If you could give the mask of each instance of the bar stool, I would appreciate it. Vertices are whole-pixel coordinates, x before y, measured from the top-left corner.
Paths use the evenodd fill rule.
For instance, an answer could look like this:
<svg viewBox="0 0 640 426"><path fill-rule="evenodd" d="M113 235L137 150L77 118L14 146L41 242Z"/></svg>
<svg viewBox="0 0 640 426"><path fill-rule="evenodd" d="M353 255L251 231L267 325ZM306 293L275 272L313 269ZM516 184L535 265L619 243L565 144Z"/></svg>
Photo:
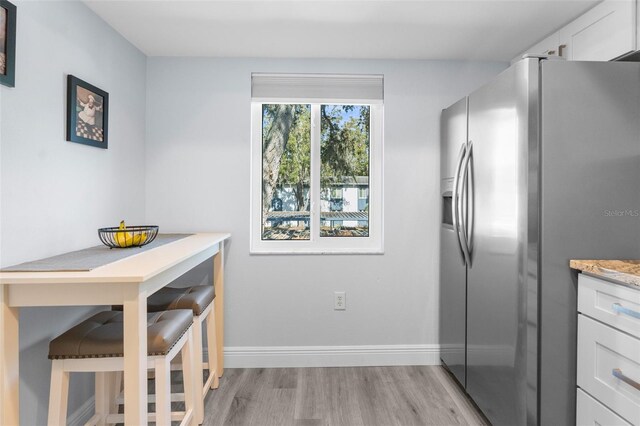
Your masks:
<svg viewBox="0 0 640 426"><path fill-rule="evenodd" d="M168 311L179 309L191 309L193 314L193 339L195 366L195 385L202 390L201 398L196 398L196 420L200 425L204 418L204 401L209 389L217 389L219 385L219 379L217 369L216 331L214 305L215 293L212 285L203 285L180 288L164 287L147 298L147 312ZM206 322L208 362L203 362L202 324ZM210 371L206 382L203 382L203 372L206 368ZM121 310L123 306L113 306L113 310Z"/></svg>
<svg viewBox="0 0 640 426"><path fill-rule="evenodd" d="M123 313L115 311L103 311L78 324L50 342L49 349L49 357L52 361L52 366L48 421L48 425L62 425L66 424L70 372L96 372L95 414L87 424L96 425L119 423L124 422L124 415L116 413L115 397L118 377L114 372L122 372L124 368L124 334ZM181 425L189 425L195 413L196 400L193 363L192 310L174 310L147 314L147 328L148 368L155 371L155 394L156 412L149 415L149 421L154 421L159 425L170 425L172 420L181 421ZM185 412L171 412L171 375L170 362L180 352L182 356L185 408Z"/></svg>

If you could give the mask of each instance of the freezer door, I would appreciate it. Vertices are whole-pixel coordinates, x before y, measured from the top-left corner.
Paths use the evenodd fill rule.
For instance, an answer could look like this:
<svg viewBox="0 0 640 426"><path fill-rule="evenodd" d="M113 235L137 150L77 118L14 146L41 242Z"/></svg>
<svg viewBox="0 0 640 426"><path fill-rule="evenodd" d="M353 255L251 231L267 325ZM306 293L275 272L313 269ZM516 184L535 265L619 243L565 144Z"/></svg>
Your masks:
<svg viewBox="0 0 640 426"><path fill-rule="evenodd" d="M473 206L473 214L468 217L474 228L471 249L471 264L468 269L467 302L467 391L491 422L495 425L512 425L535 424L536 410L536 306L527 304L536 299L534 280L530 295L527 280L528 179L529 139L536 136L529 133L536 118L535 95L537 88L537 60L525 60L516 64L501 74L490 83L469 96L469 137L472 148L471 160L473 179L470 202Z"/></svg>
<svg viewBox="0 0 640 426"><path fill-rule="evenodd" d="M466 342L466 269L463 265L459 250L457 237L452 229L446 226L442 226L440 235L441 249L440 266L441 270L440 289L440 332L441 360L454 375L461 385L465 386L466 376L465 358Z"/></svg>
<svg viewBox="0 0 640 426"><path fill-rule="evenodd" d="M465 98L443 111L441 118L441 171L442 179L441 194L440 269L440 330L441 358L443 362L455 376L463 387L465 384L466 316L466 270L458 237L454 229L453 206L453 176L459 162L459 154L461 146L466 144L467 132L467 102Z"/></svg>

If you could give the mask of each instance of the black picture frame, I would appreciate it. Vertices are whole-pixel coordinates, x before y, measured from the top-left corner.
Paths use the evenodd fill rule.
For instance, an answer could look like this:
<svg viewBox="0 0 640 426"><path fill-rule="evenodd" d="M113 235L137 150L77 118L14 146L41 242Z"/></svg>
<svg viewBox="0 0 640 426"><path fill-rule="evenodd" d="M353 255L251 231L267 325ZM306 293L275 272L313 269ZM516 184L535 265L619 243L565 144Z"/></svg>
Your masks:
<svg viewBox="0 0 640 426"><path fill-rule="evenodd" d="M95 86L72 75L68 75L67 80L67 141L83 144L105 149L108 149L108 130L109 94L105 91Z"/></svg>
<svg viewBox="0 0 640 426"><path fill-rule="evenodd" d="M4 41L4 48L4 52L0 51L0 54L4 54L4 58L0 58L0 61L4 62L4 70L1 70L2 66L0 64L0 84L10 87L15 87L15 75L16 53L16 36L17 10L16 6L6 0L0 0L0 8L5 10L0 12L6 13L6 24L4 34L2 34Z"/></svg>

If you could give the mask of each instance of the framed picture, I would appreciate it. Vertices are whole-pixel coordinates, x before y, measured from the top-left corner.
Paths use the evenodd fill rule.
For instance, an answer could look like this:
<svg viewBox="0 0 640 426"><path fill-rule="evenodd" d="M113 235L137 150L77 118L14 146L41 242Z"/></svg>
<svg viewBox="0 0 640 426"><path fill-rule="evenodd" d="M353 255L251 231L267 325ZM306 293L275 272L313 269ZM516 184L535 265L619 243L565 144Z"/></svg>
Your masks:
<svg viewBox="0 0 640 426"><path fill-rule="evenodd" d="M67 140L73 142L84 144L105 149L108 149L108 111L109 97L108 93L90 84L71 75L68 75L67 84Z"/></svg>
<svg viewBox="0 0 640 426"><path fill-rule="evenodd" d="M15 68L16 34L16 6L5 0L0 0L0 84L10 87L14 87L15 83Z"/></svg>

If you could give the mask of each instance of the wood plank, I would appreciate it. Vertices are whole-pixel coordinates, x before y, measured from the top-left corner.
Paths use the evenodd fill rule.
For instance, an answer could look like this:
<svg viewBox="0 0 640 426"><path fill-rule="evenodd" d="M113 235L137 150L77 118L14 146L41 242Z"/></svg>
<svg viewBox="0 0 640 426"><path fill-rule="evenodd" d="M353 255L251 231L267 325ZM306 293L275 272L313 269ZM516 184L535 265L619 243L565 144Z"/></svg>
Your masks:
<svg viewBox="0 0 640 426"><path fill-rule="evenodd" d="M388 408L389 395L384 387L383 378L377 371L380 367L371 367L369 368L355 368L356 376L356 393L361 411L364 424L369 425L379 424L380 425L395 425L394 415Z"/></svg>
<svg viewBox="0 0 640 426"><path fill-rule="evenodd" d="M252 417L255 421L259 419L259 412L254 417L253 413L256 409L258 404L258 393L262 391L265 387L265 378L267 373L267 369L251 369L249 372L249 380L245 381L243 385L239 388L235 394L224 418L223 424L234 425L261 424L259 423L251 423ZM220 387L217 392L221 392Z"/></svg>
<svg viewBox="0 0 640 426"><path fill-rule="evenodd" d="M442 398L433 398L432 395L425 395L424 389L430 387L427 381L420 380L422 377L414 372L410 372L407 367L402 367L395 369L388 368L380 368L380 373L386 375L385 388L389 395L389 399L386 410L393 412L395 423L405 425L440 424L445 424L452 425L457 423L452 422L449 416L440 416L442 403ZM433 389L436 395L441 394L440 389Z"/></svg>
<svg viewBox="0 0 640 426"><path fill-rule="evenodd" d="M325 394L321 385L322 381L322 374L328 369L322 368L303 368L298 371L298 375L297 386L295 396L295 420L323 419L326 408Z"/></svg>
<svg viewBox="0 0 640 426"><path fill-rule="evenodd" d="M233 406L240 404L234 400L239 391L252 377L249 369L232 369L228 371L224 381L222 381L218 390L210 392L205 401L205 417L203 421L203 425L213 426L225 424L227 417L234 417L229 413Z"/></svg>
<svg viewBox="0 0 640 426"><path fill-rule="evenodd" d="M327 400L327 411L325 417L329 425L340 425L365 426L363 420L356 393L356 368L334 367L336 368L326 368L322 376L322 384Z"/></svg>
<svg viewBox="0 0 640 426"><path fill-rule="evenodd" d="M252 412L252 416L249 424L258 424L266 426L277 426L291 424L291 419L294 419L295 407L295 389L276 389L268 387L257 394L257 399L255 408Z"/></svg>
<svg viewBox="0 0 640 426"><path fill-rule="evenodd" d="M461 413L465 419L467 424L472 425L489 425L489 422L465 393L458 385L448 372L442 367L434 369L434 373L451 398L457 408L457 411Z"/></svg>
<svg viewBox="0 0 640 426"><path fill-rule="evenodd" d="M408 366L403 367L278 368L274 369L228 369L224 380L218 390L210 393L206 400L204 426L233 424L251 425L338 426L451 425L484 425L488 424L472 403L443 368L439 366Z"/></svg>
<svg viewBox="0 0 640 426"><path fill-rule="evenodd" d="M273 389L296 389L297 385L299 369L291 368L275 368L273 369L269 369L273 372L271 385Z"/></svg>
<svg viewBox="0 0 640 426"><path fill-rule="evenodd" d="M458 411L456 405L435 374L436 368L427 369L417 366L406 366L399 371L400 377L396 384L399 399L407 401L407 405L415 415L411 424L434 424L463 425L467 424L464 418Z"/></svg>

